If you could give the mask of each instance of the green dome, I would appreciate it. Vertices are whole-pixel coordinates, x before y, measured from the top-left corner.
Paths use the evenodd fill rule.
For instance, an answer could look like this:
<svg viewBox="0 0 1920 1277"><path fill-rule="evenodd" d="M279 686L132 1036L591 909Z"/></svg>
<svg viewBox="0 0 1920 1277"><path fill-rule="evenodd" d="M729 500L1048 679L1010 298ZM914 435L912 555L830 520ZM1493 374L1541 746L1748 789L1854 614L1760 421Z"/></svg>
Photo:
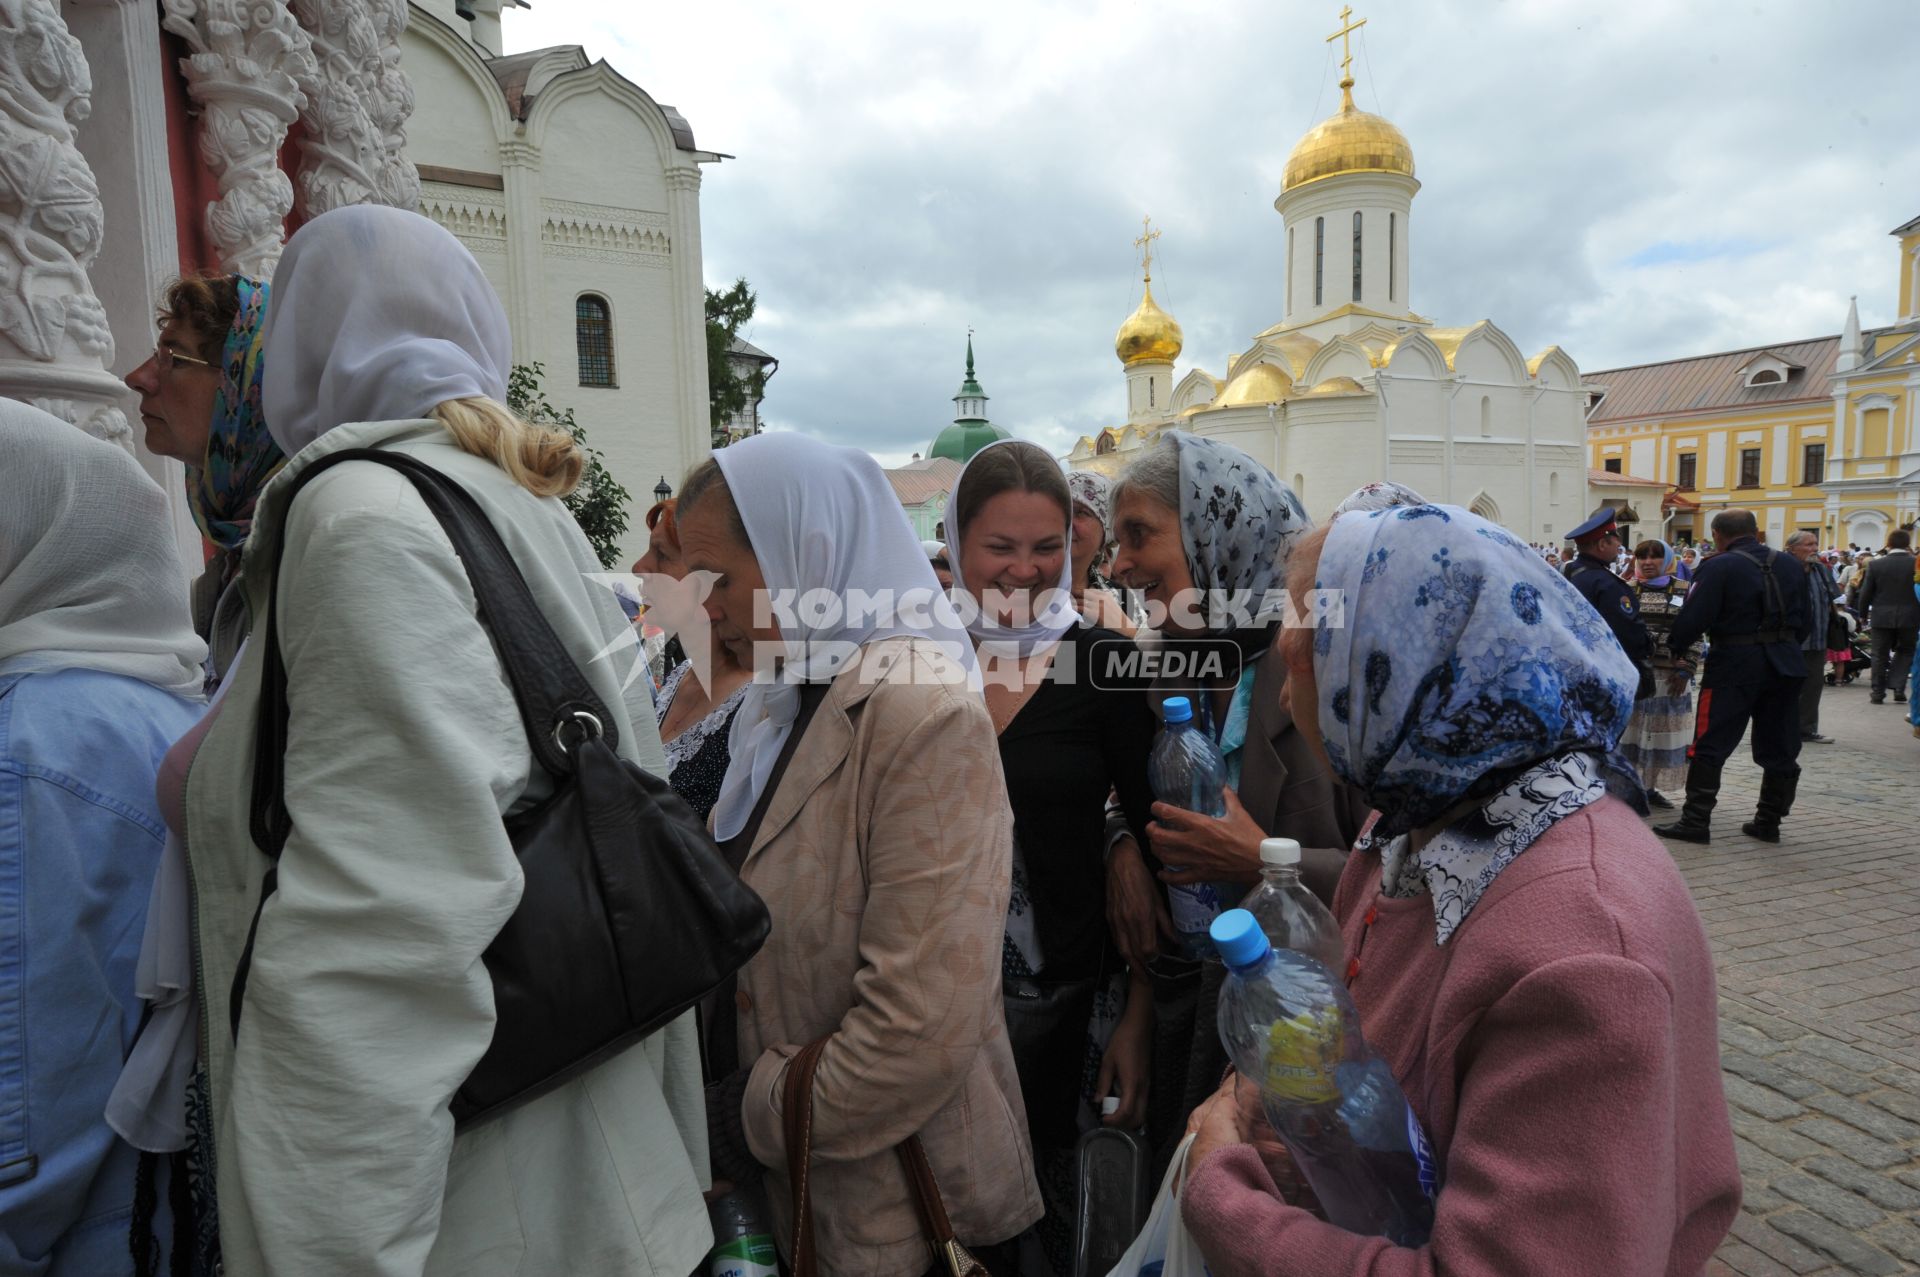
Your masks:
<svg viewBox="0 0 1920 1277"><path fill-rule="evenodd" d="M964 464L978 452L996 441L1011 438L1011 433L987 421L961 421L947 427L933 441L928 452L929 457L945 457Z"/></svg>

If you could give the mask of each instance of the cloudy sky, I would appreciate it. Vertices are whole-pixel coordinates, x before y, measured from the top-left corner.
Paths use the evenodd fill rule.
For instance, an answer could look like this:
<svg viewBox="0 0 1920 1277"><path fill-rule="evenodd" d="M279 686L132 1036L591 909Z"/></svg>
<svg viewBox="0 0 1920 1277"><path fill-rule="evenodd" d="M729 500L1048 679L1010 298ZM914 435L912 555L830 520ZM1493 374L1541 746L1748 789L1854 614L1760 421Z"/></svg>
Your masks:
<svg viewBox="0 0 1920 1277"><path fill-rule="evenodd" d="M1174 0L1161 4L1029 1L931 6L842 0L637 6L628 0L541 0L506 17L507 51L576 42L688 117L701 146L737 157L706 170L701 203L708 284L746 277L761 299L749 338L782 361L763 410L768 421L903 461L951 420L969 326L994 421L1056 450L1126 414L1112 334L1139 300L1135 238L1145 213L1162 229L1154 292L1186 330L1179 375L1197 364L1218 376L1230 355L1280 316L1282 222L1271 206L1292 144L1338 105L1337 5L1323 0ZM1557 342L1589 370L1837 332L1852 293L1868 326L1895 318L1895 227L1920 213L1920 138L1910 126L1920 8L1914 1L1362 0L1354 48L1357 104L1390 117L1410 139L1422 188L1412 208L1412 307L1446 325L1493 319L1528 353Z"/></svg>

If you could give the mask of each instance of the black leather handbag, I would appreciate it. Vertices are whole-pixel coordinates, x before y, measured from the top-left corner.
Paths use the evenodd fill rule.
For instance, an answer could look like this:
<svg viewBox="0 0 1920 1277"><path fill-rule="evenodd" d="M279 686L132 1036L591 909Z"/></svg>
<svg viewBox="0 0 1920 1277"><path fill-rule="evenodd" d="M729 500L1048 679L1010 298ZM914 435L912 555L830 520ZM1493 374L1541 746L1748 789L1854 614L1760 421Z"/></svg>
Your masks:
<svg viewBox="0 0 1920 1277"><path fill-rule="evenodd" d="M729 978L759 950L771 928L767 908L725 861L701 822L668 784L617 755L612 716L544 618L510 553L478 504L457 482L405 454L353 448L308 466L291 487L287 502L310 480L340 462L372 461L408 477L441 524L467 570L482 622L494 638L538 765L552 776L555 789L543 802L504 821L524 876L524 893L513 915L483 954L494 989L496 1026L489 1048L450 1102L457 1129L470 1127L549 1091L668 1023ZM253 944L265 902L277 887L277 863L293 826L282 792L288 716L286 676L279 647L277 595L270 592L251 809L253 841L272 860L230 993L231 1028L237 1040ZM276 548L270 591L276 590L284 539Z"/></svg>

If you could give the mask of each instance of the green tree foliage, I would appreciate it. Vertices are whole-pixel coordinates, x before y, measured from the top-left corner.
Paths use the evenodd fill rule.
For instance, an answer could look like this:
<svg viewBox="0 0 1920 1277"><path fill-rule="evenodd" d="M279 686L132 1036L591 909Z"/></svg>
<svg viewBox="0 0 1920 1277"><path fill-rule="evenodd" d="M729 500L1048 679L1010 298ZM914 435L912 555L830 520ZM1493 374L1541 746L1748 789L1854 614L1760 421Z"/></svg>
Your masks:
<svg viewBox="0 0 1920 1277"><path fill-rule="evenodd" d="M760 368L743 375L728 356L733 342L755 313L757 298L743 276L728 290L720 293L710 289L705 291L705 309L712 446L718 448L726 445L725 423L729 418L747 409L764 394L765 374Z"/></svg>
<svg viewBox="0 0 1920 1277"><path fill-rule="evenodd" d="M538 362L514 365L509 378L507 407L528 422L569 433L580 446L587 460L580 484L564 500L589 541L603 568L612 570L624 565L618 542L629 526L630 493L605 468L603 455L588 444L584 428L576 422L572 408L558 409L547 400L541 386L545 366Z"/></svg>

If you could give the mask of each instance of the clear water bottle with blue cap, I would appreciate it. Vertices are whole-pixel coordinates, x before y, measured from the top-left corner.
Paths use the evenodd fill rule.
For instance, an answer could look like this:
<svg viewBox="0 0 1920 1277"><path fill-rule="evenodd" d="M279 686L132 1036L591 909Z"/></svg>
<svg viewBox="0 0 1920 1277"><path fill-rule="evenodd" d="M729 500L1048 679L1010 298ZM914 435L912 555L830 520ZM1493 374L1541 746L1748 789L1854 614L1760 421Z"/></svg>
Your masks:
<svg viewBox="0 0 1920 1277"><path fill-rule="evenodd" d="M1228 972L1220 994L1218 1022L1222 1043L1241 1077L1260 1086L1266 1117L1309 1183L1331 1223L1356 1234L1384 1236L1401 1247L1423 1246L1431 1232L1439 1177L1430 1146L1390 1068L1365 1044L1356 1007L1344 984L1322 961L1290 949L1275 950L1251 912L1232 908L1212 923L1211 936Z"/></svg>
<svg viewBox="0 0 1920 1277"><path fill-rule="evenodd" d="M1226 783L1225 762L1216 744L1194 721L1192 705L1187 697L1171 696L1163 704L1164 727L1152 749L1148 765L1149 781L1158 801L1215 818L1224 817L1227 811L1223 790ZM1224 907L1226 898L1214 883L1169 885L1169 910L1182 950L1190 957L1212 957L1214 945L1208 936L1208 928Z"/></svg>
<svg viewBox="0 0 1920 1277"><path fill-rule="evenodd" d="M1265 936L1275 949L1290 949L1315 958L1335 972L1342 971L1344 951L1338 924L1324 904L1303 883L1298 872L1303 850L1297 841L1287 838L1267 838L1260 843L1261 881L1238 905L1253 914Z"/></svg>

